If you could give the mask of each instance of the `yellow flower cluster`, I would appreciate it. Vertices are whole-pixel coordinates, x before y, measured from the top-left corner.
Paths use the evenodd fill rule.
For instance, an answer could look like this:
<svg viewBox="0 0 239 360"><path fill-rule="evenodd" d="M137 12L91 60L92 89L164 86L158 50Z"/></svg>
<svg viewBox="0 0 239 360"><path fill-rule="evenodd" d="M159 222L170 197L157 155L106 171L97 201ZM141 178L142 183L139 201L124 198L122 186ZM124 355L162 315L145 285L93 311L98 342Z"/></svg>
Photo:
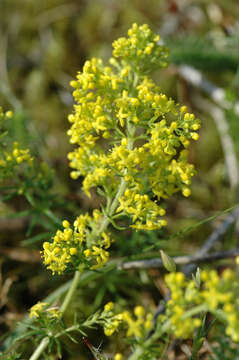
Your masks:
<svg viewBox="0 0 239 360"><path fill-rule="evenodd" d="M58 230L52 242L45 242L43 248L44 263L54 272L62 273L69 266L76 268L82 263L89 265L92 270L104 265L109 257L108 249L111 241L105 230L110 222L115 225L114 217L126 216L130 221L129 225L137 229L151 230L158 229L168 224L162 217L166 212L159 202L180 190L185 197L190 195L190 181L195 172L193 166L187 162L187 149L191 139L197 140L200 123L193 114L188 113L186 107L180 107L162 93L160 89L146 74L155 67L166 66L167 49L159 44L159 36L155 34L145 25L139 26L134 24L128 33L129 37L120 39L114 42L113 56L110 60L108 66L104 66L102 60L95 58L85 63L83 71L78 73L76 81L72 81L73 93L76 102L73 113L68 117L71 127L68 131L71 143L78 146L68 154L73 179L83 176L83 189L89 197L92 188L97 187L99 193L107 199L107 206L102 216L95 213L93 217L81 215L75 222L72 228L68 222L63 222L64 230Z"/></svg>
<svg viewBox="0 0 239 360"><path fill-rule="evenodd" d="M12 168L17 165L22 163L23 162L27 162L30 164L32 163L33 159L30 155L29 151L27 148L26 150L20 149L18 142L13 142L13 147L11 151L3 151L5 150L1 149L0 163L0 167L3 171L3 169L8 169ZM4 113L2 107L0 107L0 126L2 126L2 123L4 119L11 119L13 115L13 111L8 111ZM3 135L4 137L4 132Z"/></svg>
<svg viewBox="0 0 239 360"><path fill-rule="evenodd" d="M42 312L44 308L45 309L48 304L43 302L38 302L38 303L32 306L30 310L30 318L36 317L37 318L39 317L41 312Z"/></svg>
<svg viewBox="0 0 239 360"><path fill-rule="evenodd" d="M160 36L151 31L149 27L145 24L141 26L136 25L138 24L133 24L132 28L128 30L128 38L122 37L117 40L113 42L113 54L116 58L120 57L126 64L130 64L134 68L136 72L146 72L154 70L155 68L167 66L168 51L166 47L160 44L159 46Z"/></svg>
<svg viewBox="0 0 239 360"><path fill-rule="evenodd" d="M120 205L117 209L117 212L123 211L130 216L132 216L132 220L134 224L131 226L138 229L142 229L151 230L156 229L167 224L166 220L158 220L158 216L162 216L165 214L165 210L161 207L157 205L154 201L150 200L149 196L146 194L142 195L138 193L134 190L127 189L122 197L119 199Z"/></svg>
<svg viewBox="0 0 239 360"><path fill-rule="evenodd" d="M18 142L14 142L11 150L9 151L5 151L4 149L0 149L0 167L1 171L8 171L13 170L14 167L24 162L28 163L30 165L32 164L33 158L31 157L29 149L21 149ZM13 116L13 112L11 111L4 112L1 106L0 108L0 127L2 127L2 122L6 119L11 119ZM3 131L3 136L5 135Z"/></svg>
<svg viewBox="0 0 239 360"><path fill-rule="evenodd" d="M166 225L166 221L159 218L165 214L165 210L159 204L160 199L165 199L180 190L185 197L190 195L189 187L191 179L195 172L193 165L188 164L186 151L191 139L197 140L199 136L196 132L200 126L199 120L192 114L188 113L185 105L181 108L161 92L160 88L145 74L157 64L157 68L164 64L167 52L165 48L159 44L159 37L150 30L147 25L138 26L134 24L128 33L130 37L119 39L113 43L114 50L109 66L104 66L101 59L94 58L84 64L82 73L78 73L76 81L72 81L71 85L75 88L73 95L76 101L73 114L69 115L69 120L72 125L68 133L71 143L77 145L76 149L68 154L72 170L71 177L76 180L79 176L84 176L83 185L84 192L89 196L91 188L98 187L106 194L111 194L112 198L116 195L121 184L125 183L125 191L119 198L118 215L127 215L136 229L154 230Z"/></svg>
<svg viewBox="0 0 239 360"><path fill-rule="evenodd" d="M8 133L5 129L4 124L4 120L9 120L14 116L12 111L3 112L3 110L0 106L0 125L1 139L6 139L0 143L0 179L13 178L17 178L16 174L21 168L20 164L25 164L29 167L33 168L33 157L31 157L29 149L24 149L20 148L20 146L18 142L11 143L8 138ZM21 192L21 190L18 191Z"/></svg>
<svg viewBox="0 0 239 360"><path fill-rule="evenodd" d="M239 341L239 290L236 272L234 272L230 269L226 269L220 278L215 270L206 271L202 271L200 276L201 282L201 286L193 280L189 280L185 278L183 273L171 273L165 276L165 280L171 292L171 299L167 302L166 318L164 315L161 320L170 319L170 328L169 332L174 334L176 337L187 338L191 337L194 329L201 325L201 320L194 315L200 315L201 311L210 312L224 322L226 326L226 333L231 337L233 341Z"/></svg>
<svg viewBox="0 0 239 360"><path fill-rule="evenodd" d="M151 327L152 325L152 321L153 317L151 313L145 314L145 309L141 306L136 306L134 309L134 317L131 315L129 311L125 311L123 314L123 319L126 324L127 328L127 336L129 337L134 336L138 338L142 338Z"/></svg>
<svg viewBox="0 0 239 360"><path fill-rule="evenodd" d="M105 232L98 234L97 229L98 224L96 220L100 219L100 214L97 210L93 212L93 217L89 216L89 214L81 215L75 220L74 225L72 230L69 222L65 219L62 223L64 229L57 231L52 243L44 241L42 254L45 264L53 273L63 273L69 264L73 269L77 269L82 264L92 269L96 269L101 267L108 261L109 253L106 249L110 248L111 242L109 235Z"/></svg>
<svg viewBox="0 0 239 360"><path fill-rule="evenodd" d="M123 319L123 315L121 313L117 314L114 314L114 304L111 302L110 302L105 305L103 313L102 312L101 316L103 320L104 332L106 336L111 336L119 327Z"/></svg>
<svg viewBox="0 0 239 360"><path fill-rule="evenodd" d="M58 320L61 316L61 314L58 308L52 307L53 308L48 308L49 304L47 303L42 302L38 302L38 303L32 306L30 310L30 318L38 318L43 315L44 316L48 317L50 319L57 318Z"/></svg>
<svg viewBox="0 0 239 360"><path fill-rule="evenodd" d="M165 276L166 283L170 289L171 293L171 299L167 302L166 318L169 318L171 323L170 330L176 337L189 338L192 334L195 328L199 327L201 325L201 321L199 318L187 317L189 318L184 318L186 311L201 303L201 299L199 294L199 290L196 285L196 283L192 280L187 281L185 278L183 273L171 273Z"/></svg>
<svg viewBox="0 0 239 360"><path fill-rule="evenodd" d="M234 342L239 342L239 293L238 278L238 274L230 269L226 269L220 278L214 269L209 272L203 271L201 277L204 282L204 288L201 295L207 305L209 310L213 313L218 314L224 321L226 325L226 334L231 337Z"/></svg>
<svg viewBox="0 0 239 360"><path fill-rule="evenodd" d="M30 166L32 163L33 159L30 154L30 150L28 149L20 149L19 146L18 142L14 142L13 144L13 148L11 152L2 152L0 160L0 168L4 168L8 169L20 164L24 162L28 163Z"/></svg>

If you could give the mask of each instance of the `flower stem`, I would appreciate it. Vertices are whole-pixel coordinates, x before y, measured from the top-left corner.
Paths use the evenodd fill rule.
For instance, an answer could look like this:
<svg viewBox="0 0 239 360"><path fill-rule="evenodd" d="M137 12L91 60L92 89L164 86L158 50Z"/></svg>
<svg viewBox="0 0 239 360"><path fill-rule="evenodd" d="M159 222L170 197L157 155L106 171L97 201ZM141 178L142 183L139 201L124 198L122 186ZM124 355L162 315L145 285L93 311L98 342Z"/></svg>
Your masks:
<svg viewBox="0 0 239 360"><path fill-rule="evenodd" d="M80 277L81 273L78 269L78 271L76 271L74 276L72 284L68 291L60 308L60 311L63 315L67 308L74 294L78 284Z"/></svg>
<svg viewBox="0 0 239 360"><path fill-rule="evenodd" d="M74 294L78 284L80 278L81 272L80 270L76 271L71 286L68 291L60 308L60 311L63 315L67 308ZM123 194L127 187L127 182L122 178L119 188L115 197L110 206L108 215L109 217L113 215L118 205L119 199ZM49 338L45 337L40 344L36 349L29 360L34 360L38 359L41 354L46 348L49 342ZM103 222L102 220L101 226L99 230L99 233L101 233L106 229L110 222L109 218L105 215ZM133 140L129 139L128 144L128 148L132 149L133 145Z"/></svg>
<svg viewBox="0 0 239 360"><path fill-rule="evenodd" d="M194 307L186 312L185 313L182 317L183 320L189 317L191 317L199 313L205 312L209 309L208 308L206 304L201 304L199 305L195 307Z"/></svg>
<svg viewBox="0 0 239 360"><path fill-rule="evenodd" d="M60 308L60 311L62 315L63 315L67 308L74 294L78 284L80 277L81 273L80 271L76 271L72 282L71 286L68 291ZM49 343L49 337L45 337L41 342L32 355L29 360L37 360L42 353L47 347Z"/></svg>
<svg viewBox="0 0 239 360"><path fill-rule="evenodd" d="M123 194L125 191L127 187L127 182L122 178L117 192L114 199L111 204L109 208L108 216L111 217L114 213L118 205L119 199ZM99 230L99 233L101 233L106 229L110 222L109 218L108 217L104 217L104 219L101 224L101 226ZM132 149L133 145L133 141L132 139L128 139L128 144L127 148L130 149Z"/></svg>
<svg viewBox="0 0 239 360"><path fill-rule="evenodd" d="M120 198L126 189L127 185L126 181L122 178L121 183L119 187L118 191L110 207L108 215L110 217L112 216L117 207L119 198ZM107 227L109 225L110 221L108 217L104 217L104 219L101 224L101 226L99 230L99 234L103 232Z"/></svg>
<svg viewBox="0 0 239 360"><path fill-rule="evenodd" d="M171 325L170 320L168 320L161 326L163 327L159 328L159 331L155 331L155 333L149 338L145 341L143 345L140 345L136 347L134 352L133 353L129 358L129 360L138 360L140 356L144 354L145 349L149 348L157 339L161 337L163 333L167 332Z"/></svg>
<svg viewBox="0 0 239 360"><path fill-rule="evenodd" d="M41 342L34 352L31 356L29 360L37 360L45 349L46 349L48 345L50 340L49 341L49 337L44 337L46 338L43 338Z"/></svg>

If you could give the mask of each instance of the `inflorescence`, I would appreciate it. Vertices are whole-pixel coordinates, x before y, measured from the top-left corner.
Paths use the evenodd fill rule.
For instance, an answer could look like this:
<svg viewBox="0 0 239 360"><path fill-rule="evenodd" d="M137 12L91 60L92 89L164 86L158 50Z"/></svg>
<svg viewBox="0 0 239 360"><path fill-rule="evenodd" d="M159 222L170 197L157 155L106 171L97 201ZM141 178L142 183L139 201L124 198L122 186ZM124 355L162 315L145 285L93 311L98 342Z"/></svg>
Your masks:
<svg viewBox="0 0 239 360"><path fill-rule="evenodd" d="M1 179L7 178L11 174L16 174L18 167L22 164L26 164L32 167L33 158L30 153L30 149L22 149L19 144L16 140L12 145L6 148L6 144L2 141L0 145L0 163ZM8 111L4 113L2 107L0 107L0 128L2 133L0 138L3 139L7 135L7 131L4 131L3 124L4 120L8 121L12 119L13 115L13 111Z"/></svg>
<svg viewBox="0 0 239 360"><path fill-rule="evenodd" d="M168 198L178 191L187 197L190 193L191 178L195 173L194 166L188 163L188 149L191 139L197 140L199 136L197 132L200 126L199 120L192 114L188 112L185 106L180 106L164 94L148 75L154 69L167 66L168 49L159 43L160 37L152 32L147 25L139 26L134 23L126 38L123 37L113 42L113 56L106 67L100 59L95 58L85 63L83 70L71 84L74 89L73 95L75 100L74 111L68 118L72 125L68 132L70 143L76 145L76 149L68 154L73 180L83 176L83 190L90 198L92 189L96 188L100 194L107 199L107 207L96 216L82 215L75 221L73 228L69 225L58 231L52 243L45 241L43 253L44 262L51 271L61 273L70 265L76 268L82 261L93 269L103 266L109 258L108 250L111 241L106 230L108 223L114 223L114 217L128 219L129 225L137 230L153 230L163 228L167 223L164 218L165 210L160 201Z"/></svg>
<svg viewBox="0 0 239 360"><path fill-rule="evenodd" d="M201 318L197 317L203 313L209 312L222 321L226 327L226 334L231 337L233 341L239 341L239 317L238 315L239 303L238 299L239 295L239 288L237 276L237 272L230 269L225 269L220 278L216 270L202 270L200 277L200 285L193 279L186 279L183 273L171 273L166 276L165 280L171 292L171 298L167 304L166 315L162 315L161 321L166 319L170 319L170 332L180 338L191 338L194 330L201 325Z"/></svg>

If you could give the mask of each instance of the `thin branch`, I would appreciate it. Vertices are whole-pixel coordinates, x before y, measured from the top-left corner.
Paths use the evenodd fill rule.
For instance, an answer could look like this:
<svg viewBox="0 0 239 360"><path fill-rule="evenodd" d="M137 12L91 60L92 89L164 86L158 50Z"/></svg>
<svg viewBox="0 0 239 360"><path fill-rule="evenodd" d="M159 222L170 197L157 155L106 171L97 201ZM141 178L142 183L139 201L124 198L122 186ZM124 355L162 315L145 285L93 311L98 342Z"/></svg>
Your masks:
<svg viewBox="0 0 239 360"><path fill-rule="evenodd" d="M236 249L225 251L220 251L205 255L200 256L196 255L192 256L180 256L171 258L174 260L174 261L176 265L183 265L195 263L197 264L200 263L215 261L228 258L232 258L238 256L239 256L239 248L234 248ZM143 260L135 261L123 263L121 266L122 269L145 268L155 268L164 267L164 266L161 259L159 258L153 258L155 259Z"/></svg>
<svg viewBox="0 0 239 360"><path fill-rule="evenodd" d="M237 207L221 224L208 238L202 246L196 253L196 255L190 256L182 256L174 257L173 259L177 265L190 265L190 273L194 272L196 265L192 269L191 264L196 263L204 262L213 261L220 259L233 257L239 255L238 253L239 249L235 249L230 251L215 252L211 254L207 254L210 250L215 244L226 232L230 226L234 223L236 219L239 215L239 207ZM153 259L143 260L139 260L126 262L119 264L118 268L123 269L144 268L148 268L163 267L161 258L155 258ZM189 272L188 268L186 266L183 272L188 274Z"/></svg>

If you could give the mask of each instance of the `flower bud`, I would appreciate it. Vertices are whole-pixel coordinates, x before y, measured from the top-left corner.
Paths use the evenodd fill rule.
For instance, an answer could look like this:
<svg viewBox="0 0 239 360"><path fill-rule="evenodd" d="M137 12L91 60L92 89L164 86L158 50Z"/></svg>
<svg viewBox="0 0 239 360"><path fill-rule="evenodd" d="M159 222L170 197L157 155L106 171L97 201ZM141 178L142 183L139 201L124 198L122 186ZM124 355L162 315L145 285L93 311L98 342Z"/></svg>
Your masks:
<svg viewBox="0 0 239 360"><path fill-rule="evenodd" d="M170 272L175 272L176 270L176 265L172 258L167 255L163 250L160 250L160 251L162 262L165 268Z"/></svg>

